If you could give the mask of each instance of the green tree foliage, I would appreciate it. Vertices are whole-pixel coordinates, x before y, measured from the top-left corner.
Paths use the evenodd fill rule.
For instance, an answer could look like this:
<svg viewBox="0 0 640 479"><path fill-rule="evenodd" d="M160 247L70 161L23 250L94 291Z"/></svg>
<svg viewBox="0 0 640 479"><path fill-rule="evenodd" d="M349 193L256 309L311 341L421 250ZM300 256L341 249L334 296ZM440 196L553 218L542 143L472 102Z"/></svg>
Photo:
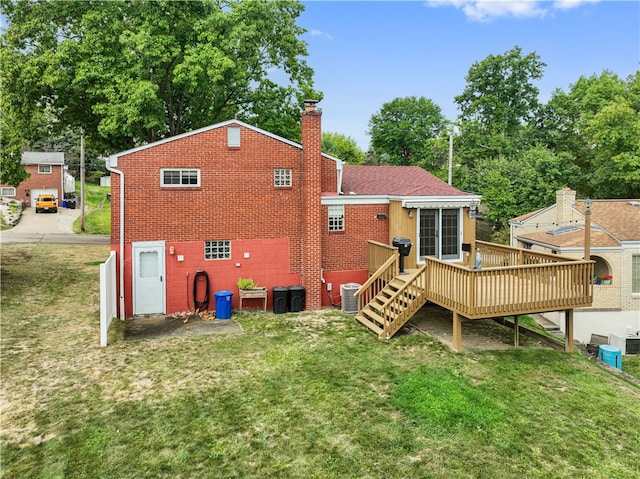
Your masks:
<svg viewBox="0 0 640 479"><path fill-rule="evenodd" d="M472 65L466 77L467 84L462 94L455 97L461 113L458 119L458 125L461 131L460 158L463 163L473 167L474 162L480 159L495 158L501 155L507 157L528 146L522 142L527 137L522 134L522 128L534 118L539 106L538 99L539 89L532 83L542 77L544 65L535 53L524 55L520 47L516 47L501 55L490 55L485 59Z"/></svg>
<svg viewBox="0 0 640 479"><path fill-rule="evenodd" d="M442 114L441 108L429 99L422 97L417 98L413 96L404 98L396 98L390 102L384 104L380 110L372 116L369 122L369 133L371 137L371 143L377 155L388 155L388 162L392 165L412 165L431 164L432 146L431 140L439 138L442 134L446 126L446 120Z"/></svg>
<svg viewBox="0 0 640 479"><path fill-rule="evenodd" d="M638 177L640 166L640 147L638 130L640 123L640 71L625 81L605 70L600 76L580 77L567 93L557 89L543 110L538 123L538 135L553 150L569 155L580 168L580 172L576 179L576 187L582 194L597 198L636 198L640 195Z"/></svg>
<svg viewBox="0 0 640 479"><path fill-rule="evenodd" d="M299 37L305 31L295 23L304 7L296 1L288 0L243 2L239 0L149 1L62 1L0 0L9 25L2 37L3 52L0 71L4 92L1 105L3 117L16 119L15 125L6 127L16 136L16 144L34 139L34 127L45 111L59 128L86 129L87 145L101 153L117 151L236 117L288 138L299 139L299 112L305 97L322 98L313 88L312 69L306 65L307 46ZM6 160L15 162L15 147L3 154L3 172Z"/></svg>
<svg viewBox="0 0 640 479"><path fill-rule="evenodd" d="M546 148L538 146L524 152L519 156L510 158L500 157L493 159L482 159L477 162L470 175L470 181L483 195L482 203L488 208L487 217L494 222L505 226L508 220L519 215L545 207L555 202L555 192L566 185L577 174L578 168L566 158L559 158Z"/></svg>
<svg viewBox="0 0 640 479"><path fill-rule="evenodd" d="M323 152L338 158L349 164L359 165L364 163L365 156L363 151L359 149L354 139L338 133L324 132L322 134L322 150Z"/></svg>

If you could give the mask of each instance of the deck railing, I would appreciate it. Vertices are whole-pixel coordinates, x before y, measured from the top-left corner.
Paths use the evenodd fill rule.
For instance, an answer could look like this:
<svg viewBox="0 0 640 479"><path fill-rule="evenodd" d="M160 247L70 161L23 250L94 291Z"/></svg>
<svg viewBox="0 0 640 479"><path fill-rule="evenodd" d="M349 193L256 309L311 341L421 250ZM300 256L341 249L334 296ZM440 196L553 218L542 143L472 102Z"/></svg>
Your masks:
<svg viewBox="0 0 640 479"><path fill-rule="evenodd" d="M398 256L398 248L374 241L368 241L368 272L371 277L377 270L387 262L389 258ZM394 276L398 274L399 270L398 268ZM399 264L397 262L395 266L399 268Z"/></svg>
<svg viewBox="0 0 640 479"><path fill-rule="evenodd" d="M510 266L566 262L567 258L561 257L551 254L531 251L519 248L508 247L508 246L480 241L476 241L476 250L481 252L482 260L482 267L495 267Z"/></svg>
<svg viewBox="0 0 640 479"><path fill-rule="evenodd" d="M510 266L484 267L487 262L483 259L483 268L478 270L428 257L424 258L427 268L427 287L429 300L471 319L506 316L539 312L572 309L580 307L588 307L592 305L593 290L589 280L593 275L593 262L572 260L550 255L527 255L525 251L520 250L509 252L499 247L500 253L509 253L509 259L517 258L523 261L542 261L538 263Z"/></svg>

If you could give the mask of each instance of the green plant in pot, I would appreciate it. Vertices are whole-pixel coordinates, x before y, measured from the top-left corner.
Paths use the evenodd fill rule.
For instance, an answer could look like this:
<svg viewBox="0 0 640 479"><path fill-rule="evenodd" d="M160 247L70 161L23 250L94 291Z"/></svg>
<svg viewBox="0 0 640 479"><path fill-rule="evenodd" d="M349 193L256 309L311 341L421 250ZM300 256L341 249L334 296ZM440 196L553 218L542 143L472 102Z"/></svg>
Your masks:
<svg viewBox="0 0 640 479"><path fill-rule="evenodd" d="M254 282L252 278L239 278L237 282L237 285L239 289L244 290L257 289L258 287L256 283Z"/></svg>

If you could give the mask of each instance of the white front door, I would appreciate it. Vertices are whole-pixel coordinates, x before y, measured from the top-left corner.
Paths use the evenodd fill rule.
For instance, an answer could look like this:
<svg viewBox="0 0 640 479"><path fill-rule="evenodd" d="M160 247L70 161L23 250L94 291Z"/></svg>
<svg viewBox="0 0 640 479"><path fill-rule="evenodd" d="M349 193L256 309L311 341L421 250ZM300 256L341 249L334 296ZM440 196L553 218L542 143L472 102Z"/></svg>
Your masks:
<svg viewBox="0 0 640 479"><path fill-rule="evenodd" d="M133 314L164 314L166 311L165 296L165 257L164 252L165 248L163 240L158 242L140 242L132 244L133 254Z"/></svg>

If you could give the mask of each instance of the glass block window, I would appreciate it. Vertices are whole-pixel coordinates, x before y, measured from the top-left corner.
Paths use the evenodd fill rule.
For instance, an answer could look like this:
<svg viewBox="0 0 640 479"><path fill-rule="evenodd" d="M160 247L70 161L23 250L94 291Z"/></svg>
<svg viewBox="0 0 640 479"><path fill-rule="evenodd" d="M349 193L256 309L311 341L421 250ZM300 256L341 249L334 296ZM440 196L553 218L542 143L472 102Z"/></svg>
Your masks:
<svg viewBox="0 0 640 479"><path fill-rule="evenodd" d="M231 259L231 245L229 240L214 240L212 241L205 241L204 248L205 258L206 260L225 259Z"/></svg>
<svg viewBox="0 0 640 479"><path fill-rule="evenodd" d="M345 224L344 223L344 205L328 205L328 231L344 231Z"/></svg>
<svg viewBox="0 0 640 479"><path fill-rule="evenodd" d="M228 141L228 147L240 147L240 127L228 127L227 129Z"/></svg>
<svg viewBox="0 0 640 479"><path fill-rule="evenodd" d="M15 197L16 195L16 188L14 187L2 187L1 190L0 195L2 196L11 197Z"/></svg>
<svg viewBox="0 0 640 479"><path fill-rule="evenodd" d="M284 169L274 169L274 185L277 187L292 187L292 169L282 168Z"/></svg>
<svg viewBox="0 0 640 479"><path fill-rule="evenodd" d="M161 186L166 187L200 187L200 169L161 169Z"/></svg>
<svg viewBox="0 0 640 479"><path fill-rule="evenodd" d="M38 173L41 174L51 174L52 172L52 170L51 165L39 165L38 168Z"/></svg>

